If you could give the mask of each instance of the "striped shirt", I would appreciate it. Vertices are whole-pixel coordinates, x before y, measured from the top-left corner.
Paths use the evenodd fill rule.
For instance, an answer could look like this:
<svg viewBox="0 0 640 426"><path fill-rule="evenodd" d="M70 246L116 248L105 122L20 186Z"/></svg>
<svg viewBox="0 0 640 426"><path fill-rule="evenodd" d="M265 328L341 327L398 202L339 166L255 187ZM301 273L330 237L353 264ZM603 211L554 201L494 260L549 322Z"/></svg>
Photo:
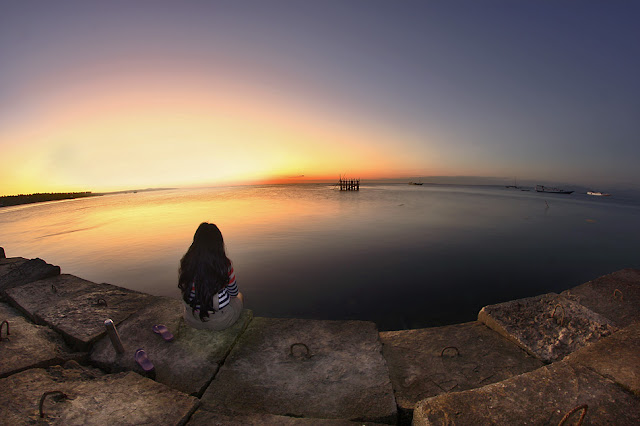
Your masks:
<svg viewBox="0 0 640 426"><path fill-rule="evenodd" d="M234 297L238 295L239 291L237 285L234 271L233 266L229 266L229 284L218 292L218 305L220 310L230 303L230 297ZM195 283L193 283L191 289L189 296L189 302L193 301L195 297ZM196 310L200 310L200 306L198 303L195 308Z"/></svg>

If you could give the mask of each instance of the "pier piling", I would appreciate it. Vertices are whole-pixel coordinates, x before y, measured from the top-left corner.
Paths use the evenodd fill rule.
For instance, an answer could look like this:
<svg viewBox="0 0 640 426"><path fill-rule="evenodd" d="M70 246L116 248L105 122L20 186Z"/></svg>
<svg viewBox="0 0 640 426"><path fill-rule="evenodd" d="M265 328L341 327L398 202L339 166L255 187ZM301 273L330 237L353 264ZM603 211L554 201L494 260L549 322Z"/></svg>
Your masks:
<svg viewBox="0 0 640 426"><path fill-rule="evenodd" d="M341 176L339 180L339 185L340 191L359 191L360 183L360 179L343 179Z"/></svg>

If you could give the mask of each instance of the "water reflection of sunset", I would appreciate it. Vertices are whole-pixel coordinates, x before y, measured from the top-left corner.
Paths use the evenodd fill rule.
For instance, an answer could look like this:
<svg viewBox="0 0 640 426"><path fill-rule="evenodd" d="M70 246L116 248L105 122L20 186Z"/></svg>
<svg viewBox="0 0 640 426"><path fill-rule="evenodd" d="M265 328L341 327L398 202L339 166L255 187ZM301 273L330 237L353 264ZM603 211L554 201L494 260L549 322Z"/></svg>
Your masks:
<svg viewBox="0 0 640 426"><path fill-rule="evenodd" d="M638 206L590 199L587 195L553 199L551 209L546 208L547 195L495 187L471 187L436 185L367 185L358 192L336 191L329 185L267 185L155 191L147 191L4 208L0 210L0 239L8 257L40 258L62 267L62 271L96 282L107 282L156 295L178 297L177 280L179 261L189 246L196 228L203 220L218 224L222 232L242 290L251 298L250 308L259 315L322 318L378 319L392 322L419 317L425 326L429 320L450 318L462 312L477 314L477 303L489 304L504 297L517 298L528 294L559 290L548 286L580 282L637 261L634 255L640 236L636 230ZM409 304L393 304L394 298L406 296ZM585 225L585 217L598 223Z"/></svg>
<svg viewBox="0 0 640 426"><path fill-rule="evenodd" d="M29 236L21 246L21 250L54 259L61 257L73 260L65 262L65 266L72 268L92 264L98 268L88 274L97 277L110 262L127 263L132 269L170 253L170 262L175 263L187 248L198 224L207 221L218 224L224 235L231 252L240 252L257 246L256 235L276 236L282 229L302 229L310 223L320 227L323 221L330 220L338 206L332 204L324 205L321 200L306 200L295 195L282 198L279 187L260 187L177 190L120 194L64 202L8 208L2 213L21 212L22 228L29 230ZM40 217L55 211L55 223L42 223ZM10 235L19 240L23 231L14 231ZM93 257L98 257L103 260L95 265ZM330 186L319 186L332 193Z"/></svg>

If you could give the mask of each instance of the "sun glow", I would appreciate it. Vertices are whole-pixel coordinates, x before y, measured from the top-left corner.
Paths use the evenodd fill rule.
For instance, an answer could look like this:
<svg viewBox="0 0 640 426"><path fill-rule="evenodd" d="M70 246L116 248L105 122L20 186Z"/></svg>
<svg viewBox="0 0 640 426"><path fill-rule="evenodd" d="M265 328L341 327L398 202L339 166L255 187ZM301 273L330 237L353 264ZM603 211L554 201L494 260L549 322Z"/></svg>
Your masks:
<svg viewBox="0 0 640 426"><path fill-rule="evenodd" d="M234 182L286 182L293 177L309 179L334 179L339 173L352 173L365 177L389 167L389 156L387 150L373 149L379 137L339 121L326 123L332 119L323 112L298 108L286 99L254 90L252 95L231 89L184 87L173 91L152 87L146 90L127 88L111 91L108 83L106 88L90 97L73 98L72 94L62 93L48 102L35 127L10 129L4 138L14 143L6 152L7 160L23 162L16 186L5 188L5 192L47 191L81 189L96 190L126 189L136 187L201 185ZM17 146L29 146L29 152L25 159L24 149L18 150Z"/></svg>

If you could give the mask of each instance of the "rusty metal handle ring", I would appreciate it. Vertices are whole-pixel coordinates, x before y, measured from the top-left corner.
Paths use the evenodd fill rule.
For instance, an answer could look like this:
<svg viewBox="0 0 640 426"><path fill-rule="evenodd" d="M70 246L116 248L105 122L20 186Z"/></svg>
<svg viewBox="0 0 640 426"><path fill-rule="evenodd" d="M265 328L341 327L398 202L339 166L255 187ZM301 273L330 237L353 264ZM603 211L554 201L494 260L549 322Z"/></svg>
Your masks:
<svg viewBox="0 0 640 426"><path fill-rule="evenodd" d="M613 298L616 299L616 293L619 293L620 297L620 301L623 301L623 295L622 291L616 288L613 293Z"/></svg>
<svg viewBox="0 0 640 426"><path fill-rule="evenodd" d="M40 418L44 418L45 414L43 410L43 405L45 400L47 396L52 395L59 394L62 399L67 399L68 397L66 394L61 391L57 390L53 391L44 392L40 399L39 406L39 410Z"/></svg>
<svg viewBox="0 0 640 426"><path fill-rule="evenodd" d="M562 426L569 418L572 414L579 410L582 410L582 413L577 423L576 422L576 426L578 426L582 425L583 420L586 415L588 407L588 406L589 405L586 404L575 407L567 413L565 415L561 420L558 425L558 426Z"/></svg>
<svg viewBox="0 0 640 426"><path fill-rule="evenodd" d="M460 354L459 349L457 347L453 346L449 346L444 348L443 348L441 352L440 356L443 357L446 350L449 349L455 349L456 353L456 356L459 356Z"/></svg>
<svg viewBox="0 0 640 426"><path fill-rule="evenodd" d="M309 347L305 344L300 342L296 342L296 343L291 344L290 349L290 355L293 356L294 356L293 350L295 346L302 346L306 349L306 353L304 356L305 358L309 358L311 357L311 353Z"/></svg>
<svg viewBox="0 0 640 426"><path fill-rule="evenodd" d="M560 322L560 326L562 326L564 322L565 316L565 311L564 307L560 304L558 304L554 306L554 309L551 315L551 318L555 318L556 309L559 307L562 309L562 316Z"/></svg>
<svg viewBox="0 0 640 426"><path fill-rule="evenodd" d="M6 320L5 320L0 323L0 341L7 340L9 340L10 331L9 322ZM3 327L6 323L6 333L7 337L6 338L2 338L2 331Z"/></svg>
<svg viewBox="0 0 640 426"><path fill-rule="evenodd" d="M103 306L108 307L107 301L103 298L98 298L95 303L96 306Z"/></svg>
<svg viewBox="0 0 640 426"><path fill-rule="evenodd" d="M51 284L51 289L53 293L57 294L58 292L58 291L57 287L53 284Z"/></svg>

